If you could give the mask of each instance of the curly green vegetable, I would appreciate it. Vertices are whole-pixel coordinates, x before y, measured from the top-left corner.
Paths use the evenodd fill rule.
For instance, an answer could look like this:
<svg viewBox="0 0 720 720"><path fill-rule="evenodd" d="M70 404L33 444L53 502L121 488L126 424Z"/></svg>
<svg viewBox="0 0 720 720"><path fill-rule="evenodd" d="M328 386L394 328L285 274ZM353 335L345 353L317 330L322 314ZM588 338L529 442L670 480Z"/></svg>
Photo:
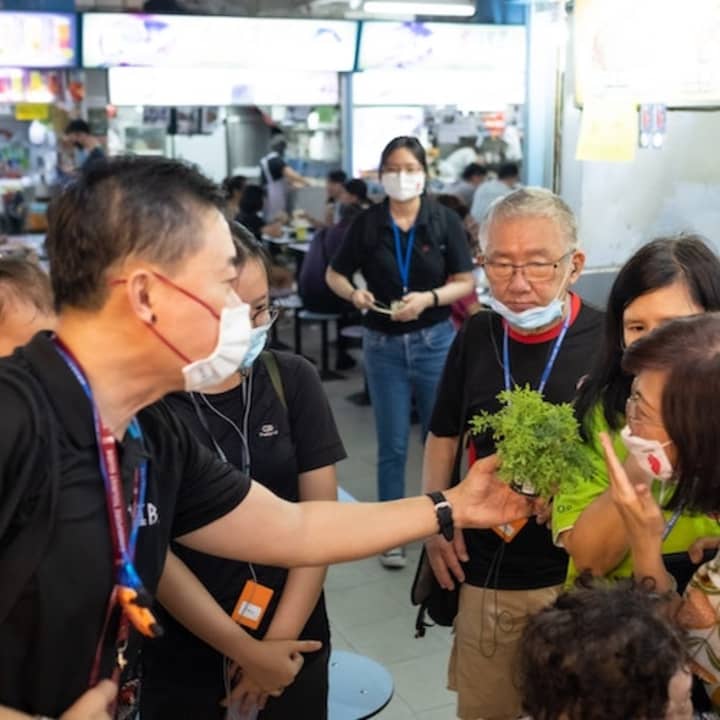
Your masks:
<svg viewBox="0 0 720 720"><path fill-rule="evenodd" d="M547 498L557 493L560 485L572 485L580 475L590 471L589 463L583 449L577 420L570 403L556 404L545 401L540 393L527 386L499 393L498 398L503 407L495 415L484 412L470 419L471 432L475 435L490 431L495 442L500 462L498 476L513 487L525 493Z"/></svg>

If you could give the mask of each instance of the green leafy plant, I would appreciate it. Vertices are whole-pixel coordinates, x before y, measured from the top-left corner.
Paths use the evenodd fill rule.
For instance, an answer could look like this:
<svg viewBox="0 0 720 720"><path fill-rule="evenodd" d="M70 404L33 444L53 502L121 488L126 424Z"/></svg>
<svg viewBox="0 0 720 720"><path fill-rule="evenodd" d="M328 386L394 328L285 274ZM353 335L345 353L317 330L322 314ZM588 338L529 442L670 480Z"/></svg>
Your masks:
<svg viewBox="0 0 720 720"><path fill-rule="evenodd" d="M548 498L556 493L561 485L573 484L578 477L590 470L589 462L582 449L579 427L571 404L553 404L543 399L542 394L527 387L501 392L497 397L503 407L495 414L484 412L470 419L471 432L475 435L490 431L495 442L500 463L498 477L516 490L525 494Z"/></svg>

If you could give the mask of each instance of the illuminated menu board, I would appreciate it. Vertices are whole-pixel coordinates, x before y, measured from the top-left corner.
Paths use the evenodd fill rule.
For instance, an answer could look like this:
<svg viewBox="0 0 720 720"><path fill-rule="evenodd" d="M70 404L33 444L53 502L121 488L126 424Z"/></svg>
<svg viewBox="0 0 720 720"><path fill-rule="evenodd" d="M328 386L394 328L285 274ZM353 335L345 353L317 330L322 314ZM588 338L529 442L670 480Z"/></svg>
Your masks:
<svg viewBox="0 0 720 720"><path fill-rule="evenodd" d="M337 20L251 18L207 16L87 13L83 15L83 67L138 66L173 67L236 67L280 70L288 68L294 70L348 72L354 69L357 38L357 22Z"/></svg>
<svg viewBox="0 0 720 720"><path fill-rule="evenodd" d="M339 101L338 75L332 72L287 71L283 72L219 68L113 67L108 72L110 103L120 106L136 105L155 106L300 105L336 105Z"/></svg>
<svg viewBox="0 0 720 720"><path fill-rule="evenodd" d="M499 70L505 74L517 74L521 77L525 76L526 32L523 26L487 25L451 23L396 22L369 21L362 23L358 62L358 70L381 70L404 69L430 70L471 69L490 72Z"/></svg>
<svg viewBox="0 0 720 720"><path fill-rule="evenodd" d="M30 12L0 12L0 67L51 68L68 67L76 65L76 18L74 14Z"/></svg>

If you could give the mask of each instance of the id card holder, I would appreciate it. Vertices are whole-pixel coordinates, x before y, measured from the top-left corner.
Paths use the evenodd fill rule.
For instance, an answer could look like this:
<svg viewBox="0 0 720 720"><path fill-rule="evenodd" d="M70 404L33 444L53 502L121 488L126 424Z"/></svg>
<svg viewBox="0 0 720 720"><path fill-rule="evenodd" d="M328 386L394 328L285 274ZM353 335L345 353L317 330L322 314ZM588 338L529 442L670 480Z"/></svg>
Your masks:
<svg viewBox="0 0 720 720"><path fill-rule="evenodd" d="M528 518L523 518L491 528L497 535L507 543L512 542L517 535L528 522Z"/></svg>
<svg viewBox="0 0 720 720"><path fill-rule="evenodd" d="M242 626L255 630L259 627L273 595L275 591L258 583L248 579L239 597L232 614L232 619Z"/></svg>

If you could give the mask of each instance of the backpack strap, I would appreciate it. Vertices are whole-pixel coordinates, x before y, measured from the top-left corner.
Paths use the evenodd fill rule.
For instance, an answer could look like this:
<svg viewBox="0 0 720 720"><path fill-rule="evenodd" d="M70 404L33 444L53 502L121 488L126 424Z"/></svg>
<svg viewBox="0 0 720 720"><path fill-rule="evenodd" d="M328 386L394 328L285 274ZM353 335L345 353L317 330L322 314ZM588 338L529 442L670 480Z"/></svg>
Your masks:
<svg viewBox="0 0 720 720"><path fill-rule="evenodd" d="M267 371L276 394L286 412L288 409L284 389L280 372L276 357L271 351L264 351L260 354L260 358L264 365Z"/></svg>
<svg viewBox="0 0 720 720"><path fill-rule="evenodd" d="M0 595L0 622L4 621L16 603L41 562L54 531L60 482L59 445L56 429L52 420L54 413L46 390L31 371L24 371L10 363L0 367L0 378L20 395L29 407L39 436L44 439L43 450L47 453L43 464L48 476L37 480L37 488L26 488L24 498L37 491L27 519L8 543L0 548L0 577L2 581L2 591Z"/></svg>

